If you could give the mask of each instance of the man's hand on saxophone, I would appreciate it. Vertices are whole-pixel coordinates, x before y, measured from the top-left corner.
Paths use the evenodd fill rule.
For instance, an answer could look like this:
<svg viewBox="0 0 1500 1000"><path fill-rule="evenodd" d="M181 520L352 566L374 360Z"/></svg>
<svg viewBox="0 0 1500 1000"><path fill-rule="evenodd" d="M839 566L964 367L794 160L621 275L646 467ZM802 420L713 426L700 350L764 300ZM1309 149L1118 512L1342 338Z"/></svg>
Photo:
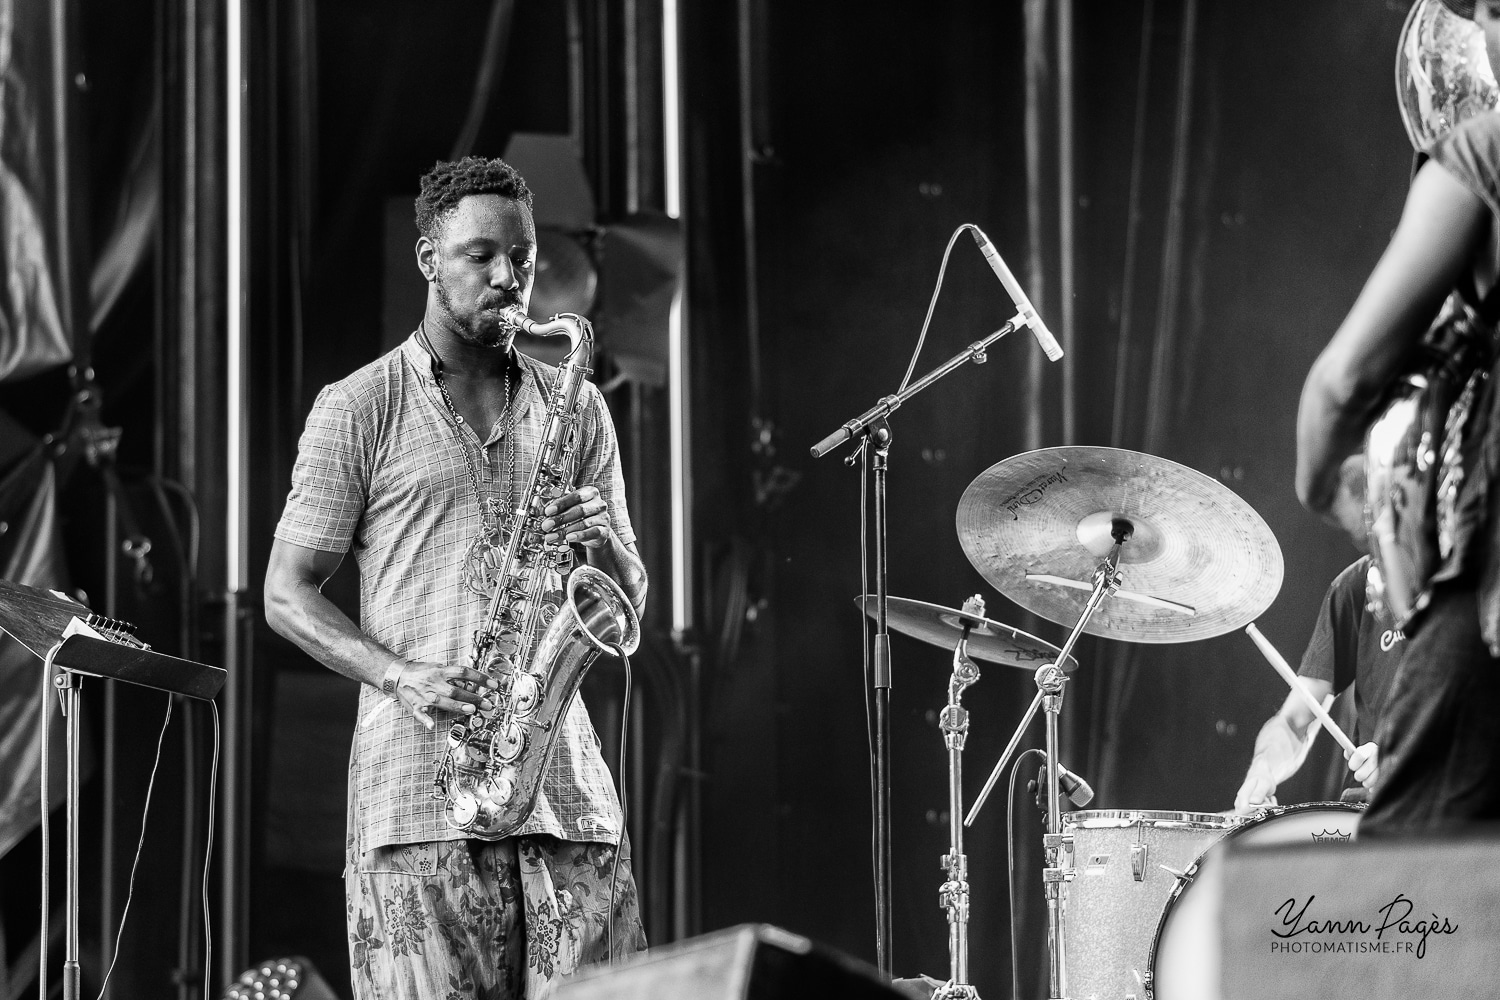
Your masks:
<svg viewBox="0 0 1500 1000"><path fill-rule="evenodd" d="M487 695L489 691L498 689L497 681L467 667L420 661L409 661L396 656L387 668L387 676L394 678L395 697L428 729L432 729L435 723L431 713L435 710L471 715L478 709L488 711L494 707Z"/></svg>
<svg viewBox="0 0 1500 1000"><path fill-rule="evenodd" d="M543 540L549 543L562 541L582 548L588 563L609 575L623 590L638 613L643 609L647 588L647 577L634 543L622 543L614 531L607 512L607 505L596 485L585 485L558 498L544 508L545 517L540 526L547 533Z"/></svg>
<svg viewBox="0 0 1500 1000"><path fill-rule="evenodd" d="M539 526L548 533L543 539L548 543L563 541L590 549L597 549L610 543L614 535L608 517L606 504L596 486L586 485L555 500L544 509L545 518Z"/></svg>

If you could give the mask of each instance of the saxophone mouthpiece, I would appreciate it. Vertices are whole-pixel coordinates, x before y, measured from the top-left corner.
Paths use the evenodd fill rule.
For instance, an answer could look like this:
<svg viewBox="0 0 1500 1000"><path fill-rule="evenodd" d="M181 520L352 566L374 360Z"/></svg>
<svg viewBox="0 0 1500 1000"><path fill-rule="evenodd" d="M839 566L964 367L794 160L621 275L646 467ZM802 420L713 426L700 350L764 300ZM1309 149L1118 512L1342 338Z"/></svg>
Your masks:
<svg viewBox="0 0 1500 1000"><path fill-rule="evenodd" d="M534 333L535 322L518 306L514 305L502 306L499 311L506 324L527 333Z"/></svg>

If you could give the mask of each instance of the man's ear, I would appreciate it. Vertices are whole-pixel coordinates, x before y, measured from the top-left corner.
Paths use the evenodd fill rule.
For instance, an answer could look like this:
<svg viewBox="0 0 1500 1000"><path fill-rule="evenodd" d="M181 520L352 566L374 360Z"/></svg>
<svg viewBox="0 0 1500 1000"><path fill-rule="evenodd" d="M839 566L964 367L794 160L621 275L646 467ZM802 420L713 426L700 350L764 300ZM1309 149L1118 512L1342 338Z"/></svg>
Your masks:
<svg viewBox="0 0 1500 1000"><path fill-rule="evenodd" d="M436 277L436 248L430 239L425 235L419 237L415 247L417 261L417 265L425 280L431 283Z"/></svg>

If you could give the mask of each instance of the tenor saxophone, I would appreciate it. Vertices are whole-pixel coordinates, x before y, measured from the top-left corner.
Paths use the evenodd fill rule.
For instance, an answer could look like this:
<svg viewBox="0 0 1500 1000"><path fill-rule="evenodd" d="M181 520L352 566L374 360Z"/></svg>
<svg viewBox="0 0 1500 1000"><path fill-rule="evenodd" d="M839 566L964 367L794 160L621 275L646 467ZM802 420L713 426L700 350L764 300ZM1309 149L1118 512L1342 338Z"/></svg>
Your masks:
<svg viewBox="0 0 1500 1000"><path fill-rule="evenodd" d="M568 547L563 541L547 544L540 526L547 505L570 490L569 471L578 442L579 396L594 346L591 327L582 317L564 314L538 324L515 308L506 315L511 325L537 336L568 335L572 346L551 392L541 446L527 484L510 514L510 531L498 563L497 583L484 620L473 636L468 666L498 682L490 711L480 710L453 724L434 781L434 797L445 800L444 814L449 825L477 839L496 840L512 835L531 815L562 721L588 668L602 652L632 654L640 642L640 621L627 596L608 575L588 565L574 566L562 590L556 589L557 569Z"/></svg>

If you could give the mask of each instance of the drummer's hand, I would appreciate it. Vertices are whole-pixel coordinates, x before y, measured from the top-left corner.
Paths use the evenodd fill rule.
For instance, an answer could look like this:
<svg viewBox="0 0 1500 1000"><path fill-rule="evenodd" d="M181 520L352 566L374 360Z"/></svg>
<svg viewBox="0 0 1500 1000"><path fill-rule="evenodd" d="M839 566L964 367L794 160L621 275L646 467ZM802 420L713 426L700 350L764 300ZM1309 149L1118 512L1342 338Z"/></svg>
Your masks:
<svg viewBox="0 0 1500 1000"><path fill-rule="evenodd" d="M1249 813L1261 808L1278 805L1275 796L1276 784L1264 775L1252 771L1247 776L1235 798L1234 813Z"/></svg>
<svg viewBox="0 0 1500 1000"><path fill-rule="evenodd" d="M1378 746L1371 741L1358 747L1352 752L1345 752L1348 767L1358 782L1367 789L1372 788L1378 775Z"/></svg>
<svg viewBox="0 0 1500 1000"><path fill-rule="evenodd" d="M396 685L396 695L416 719L429 729L434 727L433 711L444 711L467 715L473 714L477 708L489 711L493 706L488 693L498 687L497 683L483 674L465 667L420 661L406 661Z"/></svg>

